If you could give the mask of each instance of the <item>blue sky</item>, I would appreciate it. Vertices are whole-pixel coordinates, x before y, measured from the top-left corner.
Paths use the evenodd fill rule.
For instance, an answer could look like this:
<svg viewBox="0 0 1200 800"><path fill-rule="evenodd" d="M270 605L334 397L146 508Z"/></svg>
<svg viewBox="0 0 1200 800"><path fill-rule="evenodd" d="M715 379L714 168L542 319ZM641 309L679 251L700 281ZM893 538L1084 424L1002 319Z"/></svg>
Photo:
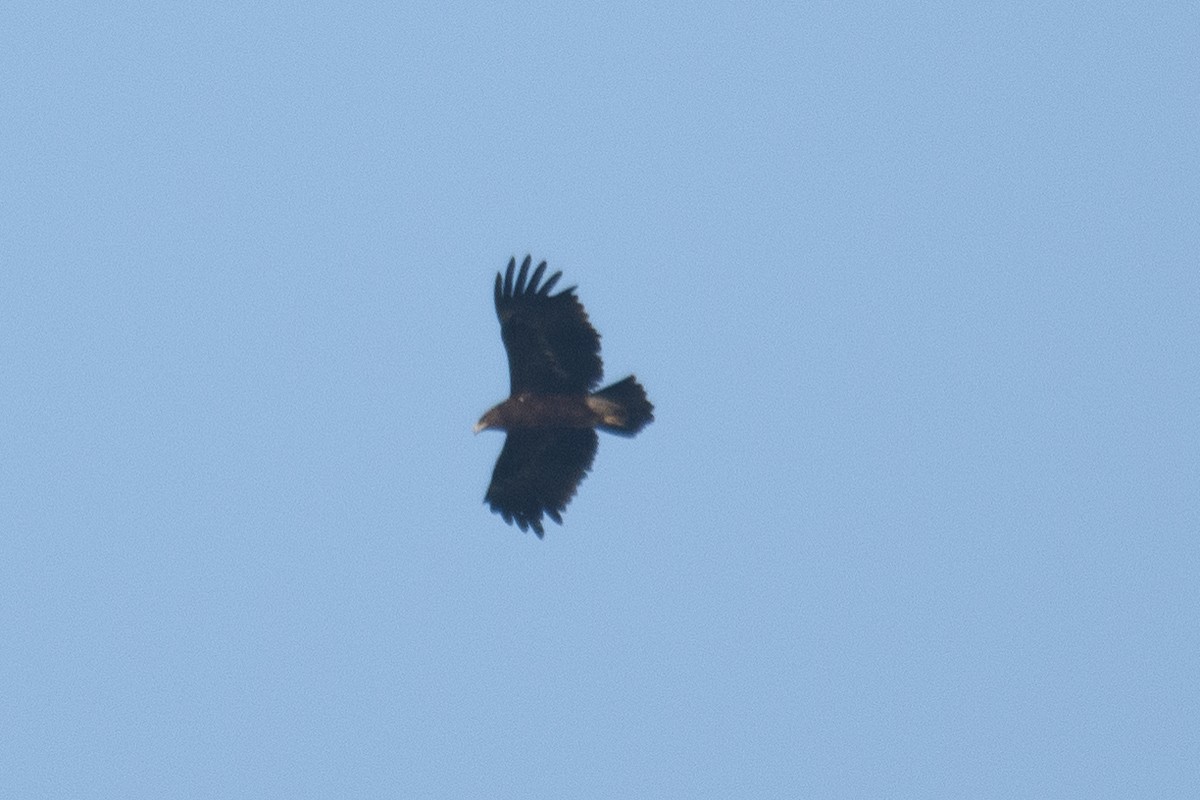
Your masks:
<svg viewBox="0 0 1200 800"><path fill-rule="evenodd" d="M7 797L1180 797L1200 792L1200 491L1200 281L1199 14L1187 4L925 3L780 4L313 4L17 4L0 24L0 365L0 795ZM593 473L544 542L505 525L480 502L503 437L470 428L507 390L507 369L490 298L493 273L526 252L565 272L601 333L609 379L636 372L657 407L657 421L633 441L603 435Z"/></svg>

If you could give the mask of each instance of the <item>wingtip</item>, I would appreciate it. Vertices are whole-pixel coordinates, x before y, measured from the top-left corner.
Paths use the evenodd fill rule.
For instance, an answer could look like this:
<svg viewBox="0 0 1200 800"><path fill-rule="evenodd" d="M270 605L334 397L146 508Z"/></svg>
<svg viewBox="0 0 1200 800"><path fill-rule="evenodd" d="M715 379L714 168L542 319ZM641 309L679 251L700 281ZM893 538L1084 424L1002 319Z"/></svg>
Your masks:
<svg viewBox="0 0 1200 800"><path fill-rule="evenodd" d="M522 263L513 288L513 292L514 296L525 294L526 282L528 271L531 261L531 257L527 255Z"/></svg>
<svg viewBox="0 0 1200 800"><path fill-rule="evenodd" d="M527 287L528 294L539 294L538 285L546 269L546 261L541 261L530 277Z"/></svg>
<svg viewBox="0 0 1200 800"><path fill-rule="evenodd" d="M511 296L513 285L513 275L516 264L515 257L513 257L508 264L504 274L504 278L502 288L502 292L503 296Z"/></svg>
<svg viewBox="0 0 1200 800"><path fill-rule="evenodd" d="M548 297L549 293L561 278L563 273L560 271L556 271L546 281L538 292L539 295Z"/></svg>

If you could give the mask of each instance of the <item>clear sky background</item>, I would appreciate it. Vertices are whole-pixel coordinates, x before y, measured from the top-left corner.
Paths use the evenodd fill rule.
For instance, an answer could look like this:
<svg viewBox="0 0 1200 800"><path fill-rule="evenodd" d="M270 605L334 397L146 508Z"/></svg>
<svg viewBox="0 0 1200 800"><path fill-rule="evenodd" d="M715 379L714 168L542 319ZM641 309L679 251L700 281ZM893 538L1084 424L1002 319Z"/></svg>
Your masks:
<svg viewBox="0 0 1200 800"><path fill-rule="evenodd" d="M1200 14L1192 3L921 3L486 4L7 4L0 19L0 797L12 798L647 797L1179 797L1200 795L1200 144ZM604 435L592 475L544 541L506 525L481 502L503 435L470 433L480 413L507 393L507 368L490 296L494 272L528 252L566 273L602 334L608 379L636 372L657 406L657 421L632 441Z"/></svg>

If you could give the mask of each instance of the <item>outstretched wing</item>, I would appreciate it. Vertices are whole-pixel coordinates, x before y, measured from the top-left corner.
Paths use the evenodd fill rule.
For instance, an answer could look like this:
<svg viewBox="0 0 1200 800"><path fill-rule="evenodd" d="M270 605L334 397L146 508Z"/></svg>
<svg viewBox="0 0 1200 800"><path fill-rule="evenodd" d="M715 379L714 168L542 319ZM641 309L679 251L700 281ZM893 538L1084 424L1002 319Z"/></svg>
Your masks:
<svg viewBox="0 0 1200 800"><path fill-rule="evenodd" d="M548 294L562 275L557 271L539 287L547 263L541 262L526 281L532 258L526 256L514 281L515 258L511 259L503 278L497 273L494 290L495 304L510 367L510 394L515 395L524 391L553 394L585 394L598 384L602 375L599 335L590 324L586 313L571 287L555 295Z"/></svg>
<svg viewBox="0 0 1200 800"><path fill-rule="evenodd" d="M531 526L540 539L544 534L542 519L543 513L561 525L561 513L575 493L578 485L590 469L599 443L594 429L549 429L516 429L508 432L504 446L498 458L484 501L509 524L516 523L523 532Z"/></svg>

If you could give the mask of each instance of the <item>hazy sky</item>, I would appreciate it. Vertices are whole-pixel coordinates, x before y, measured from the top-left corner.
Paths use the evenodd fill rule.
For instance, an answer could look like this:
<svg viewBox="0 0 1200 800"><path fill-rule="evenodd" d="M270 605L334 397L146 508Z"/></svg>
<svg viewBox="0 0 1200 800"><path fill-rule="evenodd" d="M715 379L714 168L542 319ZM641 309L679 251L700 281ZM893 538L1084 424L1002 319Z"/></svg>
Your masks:
<svg viewBox="0 0 1200 800"><path fill-rule="evenodd" d="M0 15L0 796L13 798L648 797L1183 797L1200 795L1200 311L1200 14L1192 3L962 3L400 4L16 3ZM657 421L633 441L603 435L593 473L544 541L506 525L481 503L502 434L470 434L478 415L508 392L507 368L490 296L494 272L526 252L565 272L601 333L609 380L636 372L656 406Z"/></svg>

